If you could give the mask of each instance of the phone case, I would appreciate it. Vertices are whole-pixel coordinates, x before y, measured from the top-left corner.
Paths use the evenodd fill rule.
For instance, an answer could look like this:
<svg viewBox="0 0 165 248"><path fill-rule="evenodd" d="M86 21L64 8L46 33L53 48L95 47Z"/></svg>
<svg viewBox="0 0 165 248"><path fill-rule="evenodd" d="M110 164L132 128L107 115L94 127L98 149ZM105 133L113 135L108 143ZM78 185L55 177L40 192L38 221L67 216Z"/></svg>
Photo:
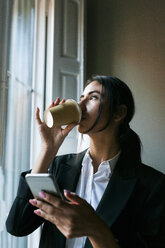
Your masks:
<svg viewBox="0 0 165 248"><path fill-rule="evenodd" d="M39 195L39 192L44 191L52 194L58 197L62 198L62 195L60 191L57 183L53 175L45 173L42 173L38 174L27 174L25 177L26 180L33 195L33 196L43 200Z"/></svg>

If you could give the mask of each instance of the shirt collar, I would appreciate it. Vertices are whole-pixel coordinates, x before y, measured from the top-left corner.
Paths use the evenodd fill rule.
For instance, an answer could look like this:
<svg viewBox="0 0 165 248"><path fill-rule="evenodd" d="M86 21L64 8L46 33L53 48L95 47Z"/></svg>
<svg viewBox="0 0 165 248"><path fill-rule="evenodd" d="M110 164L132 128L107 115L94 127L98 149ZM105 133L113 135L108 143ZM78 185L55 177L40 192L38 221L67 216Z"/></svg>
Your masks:
<svg viewBox="0 0 165 248"><path fill-rule="evenodd" d="M104 161L99 165L98 170L103 166L105 166L109 165L110 167L110 169L111 173L112 173L116 165L118 160L121 153L121 149L114 157L105 161ZM86 152L82 162L82 166L84 166L86 164L91 163L92 165L92 160L89 153L89 149L88 148L87 152Z"/></svg>

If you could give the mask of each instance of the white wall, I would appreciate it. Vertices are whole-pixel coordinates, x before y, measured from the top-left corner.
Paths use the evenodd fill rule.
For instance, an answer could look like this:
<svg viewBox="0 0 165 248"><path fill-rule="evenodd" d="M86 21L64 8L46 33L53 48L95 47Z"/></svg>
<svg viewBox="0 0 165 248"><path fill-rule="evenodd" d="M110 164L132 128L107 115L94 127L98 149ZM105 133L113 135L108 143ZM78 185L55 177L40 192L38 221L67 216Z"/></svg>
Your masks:
<svg viewBox="0 0 165 248"><path fill-rule="evenodd" d="M127 82L134 94L136 106L136 111L132 126L135 131L139 134L143 144L143 162L148 164L156 168L161 171L165 172L165 83L165 71L164 67L165 63L165 14L165 1L148 0L136 0L107 0L101 1L97 0L88 2L87 49L87 76L94 74L105 74L114 75Z"/></svg>

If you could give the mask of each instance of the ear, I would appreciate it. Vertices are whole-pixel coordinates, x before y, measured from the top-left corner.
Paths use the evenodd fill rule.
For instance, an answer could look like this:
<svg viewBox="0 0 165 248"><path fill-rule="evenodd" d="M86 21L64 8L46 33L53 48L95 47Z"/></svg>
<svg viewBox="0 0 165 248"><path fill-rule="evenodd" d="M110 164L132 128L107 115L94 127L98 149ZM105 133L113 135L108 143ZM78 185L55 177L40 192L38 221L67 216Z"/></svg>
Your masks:
<svg viewBox="0 0 165 248"><path fill-rule="evenodd" d="M126 117L127 113L127 106L123 104L119 106L115 114L114 115L114 121L118 123L120 122Z"/></svg>

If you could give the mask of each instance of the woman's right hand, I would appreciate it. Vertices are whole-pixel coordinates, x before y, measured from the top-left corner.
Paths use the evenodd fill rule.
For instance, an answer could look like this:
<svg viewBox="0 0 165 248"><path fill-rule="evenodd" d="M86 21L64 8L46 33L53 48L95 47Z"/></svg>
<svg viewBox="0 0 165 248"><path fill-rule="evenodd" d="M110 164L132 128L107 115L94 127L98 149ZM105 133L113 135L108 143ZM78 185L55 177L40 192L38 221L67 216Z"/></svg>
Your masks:
<svg viewBox="0 0 165 248"><path fill-rule="evenodd" d="M77 124L75 123L70 124L63 129L60 127L54 126L56 127L49 128L46 124L46 123L41 121L40 116L40 112L39 108L37 108L36 113L36 119L38 126L42 142L42 146L41 147L40 152L34 165L32 169L31 173L47 173L49 166L53 159L56 155L59 149L65 138L68 134ZM50 105L49 108L65 102L64 98L60 103L60 98L56 98L58 99Z"/></svg>
<svg viewBox="0 0 165 248"><path fill-rule="evenodd" d="M44 149L49 151L52 153L54 153L54 157L63 142L65 138L68 134L76 125L75 123L70 124L65 127L64 129L60 127L54 126L56 127L49 128L46 124L46 123L41 121L40 116L40 112L39 108L37 108L36 113L36 119L41 138L42 144L42 149ZM49 108L53 107L59 104L61 104L65 102L65 99L63 99L60 103L60 98L57 98L55 102L51 102L53 103L47 108Z"/></svg>

